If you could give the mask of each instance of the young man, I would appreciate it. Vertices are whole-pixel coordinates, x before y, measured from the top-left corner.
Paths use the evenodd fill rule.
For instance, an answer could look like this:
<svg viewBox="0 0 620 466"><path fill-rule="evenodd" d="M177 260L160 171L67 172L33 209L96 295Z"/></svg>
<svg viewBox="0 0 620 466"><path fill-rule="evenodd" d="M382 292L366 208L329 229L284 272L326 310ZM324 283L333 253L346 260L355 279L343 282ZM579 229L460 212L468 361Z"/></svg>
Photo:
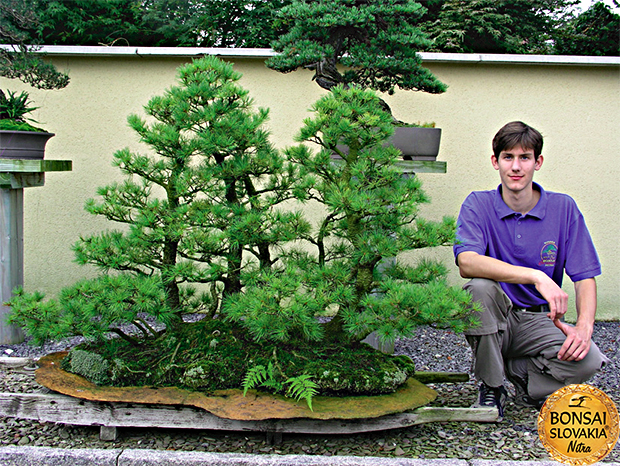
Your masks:
<svg viewBox="0 0 620 466"><path fill-rule="evenodd" d="M474 374L481 383L478 402L474 406L497 406L501 420L507 395L503 385L505 376L515 387L515 404L540 407L548 395L565 385L585 382L608 361L591 340L597 304L595 277L601 274L600 263L584 220L573 199L566 195L545 191L533 181L534 172L541 168L543 139L538 131L521 122L511 122L500 129L493 139L492 166L499 171L501 183L497 190L473 192L464 201L459 215L454 255L462 277L473 279L464 286L481 305L483 312L477 314L481 324L464 332L474 354ZM564 271L574 283L576 298L577 322L573 327L561 321L568 308L568 296L561 288Z"/></svg>

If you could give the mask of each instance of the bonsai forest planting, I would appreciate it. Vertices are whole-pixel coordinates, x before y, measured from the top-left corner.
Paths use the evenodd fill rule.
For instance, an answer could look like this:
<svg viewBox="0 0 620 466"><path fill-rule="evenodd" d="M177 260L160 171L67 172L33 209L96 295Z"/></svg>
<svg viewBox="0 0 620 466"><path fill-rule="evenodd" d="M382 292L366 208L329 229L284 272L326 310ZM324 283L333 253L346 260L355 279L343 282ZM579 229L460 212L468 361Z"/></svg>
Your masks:
<svg viewBox="0 0 620 466"><path fill-rule="evenodd" d="M55 300L20 289L10 303L12 323L23 327L34 343L78 334L86 339L63 359L64 368L103 386L171 386L208 393L221 388L255 389L283 394L311 403L315 395L373 395L392 392L415 373L409 358L384 354L360 341L373 331L383 343L410 336L418 324L438 323L460 330L470 323L470 298L463 290L447 285L444 265L426 259L415 263L401 259L404 252L453 243L454 220L426 221L418 216L419 205L428 201L418 178L403 176L393 165L400 153L383 143L393 133L392 116L385 112L375 91L338 84L314 104L293 145L284 150L275 150L265 125L269 111L255 107L231 65L207 56L178 69L178 83L147 103L144 117L132 114L127 121L148 150L141 154L126 149L115 152L113 162L125 179L97 189L97 197L86 202L88 212L109 219L116 227L95 236L83 237L73 247L78 263L95 265L101 272L97 278L81 281L63 290ZM304 210L308 202L321 205L322 216L308 218ZM343 158L338 164L332 160L334 152Z"/></svg>

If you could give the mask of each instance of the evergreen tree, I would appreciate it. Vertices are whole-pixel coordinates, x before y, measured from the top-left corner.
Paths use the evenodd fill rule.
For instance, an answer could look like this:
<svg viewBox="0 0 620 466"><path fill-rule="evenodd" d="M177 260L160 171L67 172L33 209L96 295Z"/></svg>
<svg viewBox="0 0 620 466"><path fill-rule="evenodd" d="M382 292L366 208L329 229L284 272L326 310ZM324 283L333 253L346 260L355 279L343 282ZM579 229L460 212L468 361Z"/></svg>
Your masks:
<svg viewBox="0 0 620 466"><path fill-rule="evenodd" d="M429 202L416 177L404 177L394 165L400 152L392 147L384 147L385 141L394 132L390 115L382 110L379 99L373 91L337 86L313 106L314 118L306 120L298 138L299 142L318 144L319 152L313 153L306 144L289 148L289 158L301 166L301 174L307 182L306 199L319 202L326 210L314 231L303 238L314 247L289 251L284 267L263 273L243 294L234 295L224 303L224 314L247 328L257 340L289 341L296 334L311 340L360 340L375 330L383 341L390 342L398 336L410 336L417 324L439 322L461 329L468 324L470 297L464 291L448 286L445 280L446 270L440 263L426 261L413 266L402 260L388 261L406 251L453 244L454 219L446 219L442 222L429 222L418 217L419 204ZM328 310L335 312L335 316L324 326L315 318ZM342 163L335 163L332 154L341 155Z"/></svg>
<svg viewBox="0 0 620 466"><path fill-rule="evenodd" d="M268 47L270 42L281 32L274 20L275 12L289 0L71 0L31 0L36 6L32 9L37 11L40 17L38 32L42 41L47 44L64 45L172 46L239 47Z"/></svg>
<svg viewBox="0 0 620 466"><path fill-rule="evenodd" d="M620 56L620 15L616 14L604 2L597 2L586 11L570 21L556 34L554 51L558 54L571 55L616 56Z"/></svg>
<svg viewBox="0 0 620 466"><path fill-rule="evenodd" d="M0 43L8 45L0 48L0 76L6 77L10 79L18 79L36 88L43 89L60 89L66 87L70 81L67 74L60 72L50 63L44 61L41 54L37 53L38 49L34 40L35 30L38 24L38 19L31 0L0 0Z"/></svg>
<svg viewBox="0 0 620 466"><path fill-rule="evenodd" d="M429 0L429 8L431 13L423 18L422 28L433 41L431 47L424 50L431 51L462 53L504 53L511 54L534 53L550 53L550 41L557 32L559 27L571 8L576 4L577 0Z"/></svg>

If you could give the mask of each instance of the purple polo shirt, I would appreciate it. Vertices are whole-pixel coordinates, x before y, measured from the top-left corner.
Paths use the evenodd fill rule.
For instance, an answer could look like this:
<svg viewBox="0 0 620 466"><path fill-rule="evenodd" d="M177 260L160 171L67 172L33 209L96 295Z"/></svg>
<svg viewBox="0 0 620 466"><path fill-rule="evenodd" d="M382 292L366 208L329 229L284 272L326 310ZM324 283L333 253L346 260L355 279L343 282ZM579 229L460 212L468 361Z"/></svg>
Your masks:
<svg viewBox="0 0 620 466"><path fill-rule="evenodd" d="M541 196L536 206L525 215L513 211L504 202L501 195L501 184L497 190L471 192L462 205L457 224L457 240L453 248L455 259L461 252L469 251L495 258L513 265L538 269L543 271L561 287L564 270L573 282L601 275L601 266L585 221L574 200L568 195L544 191L540 185L534 183L534 189L540 190ZM519 307L528 307L546 302L533 285L499 283L514 304Z"/></svg>

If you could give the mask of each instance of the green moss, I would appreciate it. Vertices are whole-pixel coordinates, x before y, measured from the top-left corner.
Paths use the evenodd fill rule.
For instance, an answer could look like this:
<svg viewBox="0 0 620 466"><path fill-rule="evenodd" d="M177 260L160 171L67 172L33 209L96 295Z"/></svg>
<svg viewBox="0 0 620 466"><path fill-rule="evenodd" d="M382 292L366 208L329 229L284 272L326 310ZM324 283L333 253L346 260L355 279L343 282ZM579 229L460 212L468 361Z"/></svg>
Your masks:
<svg viewBox="0 0 620 466"><path fill-rule="evenodd" d="M74 348L70 351L68 356L63 361L63 368L69 371L84 377L97 385L108 385L111 381L109 374L110 370L110 362L100 355L92 352Z"/></svg>
<svg viewBox="0 0 620 466"><path fill-rule="evenodd" d="M104 345L91 346L85 345L71 352L69 361L73 361L76 353L81 357L77 360L89 361L76 366L71 362L67 369L101 385L105 379L113 386L174 386L185 389L209 393L214 390L241 387L245 375L251 368L261 365L273 364L277 379L283 385L288 378L308 373L319 386L318 391L319 395L373 395L393 392L414 373L414 365L408 357L386 355L364 344L338 345L310 345L300 342L289 344L257 343L249 338L245 331L233 324L217 320L206 319L200 322L182 325L176 333L169 333L157 340L145 341L138 346L133 346L121 339L108 340ZM92 357L85 358L86 353Z"/></svg>

